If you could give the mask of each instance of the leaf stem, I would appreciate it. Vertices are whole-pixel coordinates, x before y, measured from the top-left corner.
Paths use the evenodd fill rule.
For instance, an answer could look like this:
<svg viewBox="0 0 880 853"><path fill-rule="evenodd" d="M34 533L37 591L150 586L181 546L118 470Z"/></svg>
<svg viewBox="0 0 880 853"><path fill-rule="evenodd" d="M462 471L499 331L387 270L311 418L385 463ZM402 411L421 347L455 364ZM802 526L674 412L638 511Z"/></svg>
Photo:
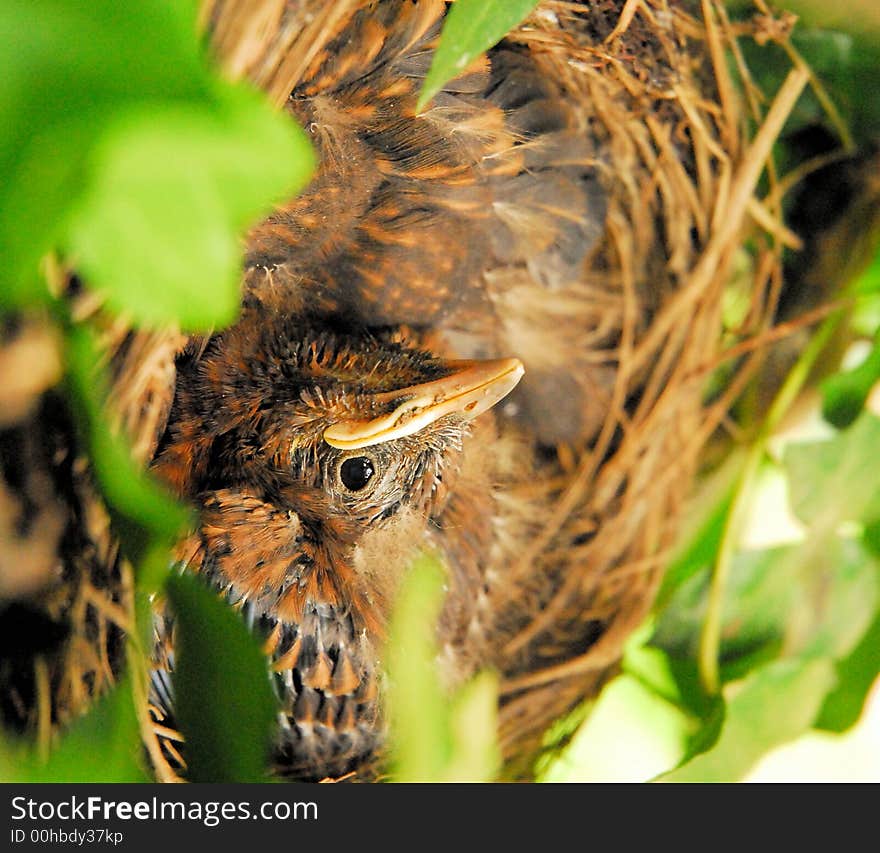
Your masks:
<svg viewBox="0 0 880 853"><path fill-rule="evenodd" d="M711 581L706 615L700 638L698 664L701 682L707 694L714 695L720 692L719 656L725 592L735 549L739 542L743 521L750 504L758 472L765 457L767 443L803 388L816 362L838 327L846 311L841 309L827 317L807 345L776 395L756 437L749 449L735 489L732 505L725 524Z"/></svg>

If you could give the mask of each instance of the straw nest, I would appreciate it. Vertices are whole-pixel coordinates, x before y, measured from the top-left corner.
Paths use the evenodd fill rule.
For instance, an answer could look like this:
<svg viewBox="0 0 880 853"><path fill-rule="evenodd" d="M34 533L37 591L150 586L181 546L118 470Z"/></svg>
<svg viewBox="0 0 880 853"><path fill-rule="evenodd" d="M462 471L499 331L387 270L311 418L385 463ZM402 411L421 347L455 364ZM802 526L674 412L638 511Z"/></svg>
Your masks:
<svg viewBox="0 0 880 853"><path fill-rule="evenodd" d="M746 342L724 355L730 341L755 341L770 325L778 284L780 246L793 239L779 223L778 198L757 199L755 189L782 124L806 78L796 70L770 102L744 100L731 77L731 55L739 64L739 76L748 81L734 37L785 37L772 18L759 16L734 34L720 1L596 0L587 4L546 0L507 40L525 47L580 106L597 148L596 170L608 200L603 230L582 271L577 298L580 315L589 318L574 365L595 390L580 438L534 449L534 467L527 482L511 484L511 492L546 508L490 593L495 632L470 668L490 665L502 673L499 732L508 777L527 777L552 723L597 692L614 671L626 640L647 615L678 532L681 515L703 448L761 359L757 348ZM115 678L124 662L108 638L128 627L132 603L128 570L119 566L100 510L79 474L72 471L67 513L75 514L81 542L67 541L67 573L78 578L74 600L64 602L76 627L63 655L40 662L43 693L29 719L64 723ZM202 18L230 75L249 77L281 107L320 50L365 1L286 3L280 0L205 3ZM133 333L121 321L105 323L104 343L115 378L114 417L132 436L138 459L148 461L167 410L175 357L186 339L177 333ZM757 250L751 273L751 310L734 332L723 328L722 300L736 256L748 236ZM737 366L721 393L706 401L706 379L722 364ZM80 296L79 313L90 316L97 308ZM544 310L554 310L550 292ZM518 354L513 338L507 354Z"/></svg>

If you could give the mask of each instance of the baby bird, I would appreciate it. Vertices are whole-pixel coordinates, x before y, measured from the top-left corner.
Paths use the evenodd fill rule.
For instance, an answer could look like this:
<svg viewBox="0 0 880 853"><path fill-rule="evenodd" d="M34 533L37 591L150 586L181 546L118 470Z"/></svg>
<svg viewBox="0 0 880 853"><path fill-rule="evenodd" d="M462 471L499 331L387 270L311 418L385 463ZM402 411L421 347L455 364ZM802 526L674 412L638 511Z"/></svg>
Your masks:
<svg viewBox="0 0 880 853"><path fill-rule="evenodd" d="M495 619L509 632L518 625L510 615L486 613L487 589L504 586L500 571L513 563L537 506L498 501L510 455L489 408L513 391L501 431L523 443L521 482L528 479L535 442L580 441L595 427L603 396L591 392L598 370L578 369L582 324L567 307L577 296L585 257L601 232L605 198L595 175L593 143L576 106L527 50L511 45L497 48L448 84L421 116L414 108L446 10L444 2L353 3L317 51L287 100L287 110L312 136L321 164L310 187L251 230L246 248L242 318L235 326L204 341L193 341L178 359L174 401L153 461L155 472L200 511L201 527L178 551L178 558L243 611L267 645L283 710L275 761L280 773L297 778L337 777L362 768L381 750L383 723L379 650L399 576L421 549L433 549L446 567L448 595L437 632L453 683L479 666L497 664L489 652ZM157 618L152 703L157 721L173 725L173 621L163 611Z"/></svg>

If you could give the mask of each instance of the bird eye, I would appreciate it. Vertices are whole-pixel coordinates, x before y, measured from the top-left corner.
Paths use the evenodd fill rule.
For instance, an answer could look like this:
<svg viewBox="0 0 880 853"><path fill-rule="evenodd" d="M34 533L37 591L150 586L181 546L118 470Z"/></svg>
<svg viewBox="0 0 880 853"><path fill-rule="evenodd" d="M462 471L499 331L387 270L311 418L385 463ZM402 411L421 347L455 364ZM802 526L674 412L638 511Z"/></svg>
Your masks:
<svg viewBox="0 0 880 853"><path fill-rule="evenodd" d="M351 491L359 491L365 488L374 475L375 471L373 460L365 456L359 456L346 459L339 466L339 474L342 484Z"/></svg>

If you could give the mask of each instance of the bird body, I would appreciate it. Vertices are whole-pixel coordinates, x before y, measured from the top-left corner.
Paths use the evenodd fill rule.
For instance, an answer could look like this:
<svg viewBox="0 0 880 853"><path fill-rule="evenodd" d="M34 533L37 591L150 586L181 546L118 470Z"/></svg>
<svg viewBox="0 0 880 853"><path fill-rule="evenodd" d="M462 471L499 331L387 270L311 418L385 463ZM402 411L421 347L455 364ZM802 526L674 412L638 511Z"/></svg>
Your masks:
<svg viewBox="0 0 880 853"><path fill-rule="evenodd" d="M284 773L315 778L341 775L366 762L382 740L379 652L397 581L421 548L438 552L447 570L449 595L438 629L449 678L464 678L476 665L493 665L486 589L515 558L504 536L530 514L535 525L541 512L523 504L508 518L497 503L503 480L527 480L533 449L528 448L511 468L511 434L502 442L490 414L473 420L512 391L523 373L498 309L512 283L546 298L581 281L583 261L599 233L603 207L591 142L575 108L524 50L499 48L450 83L421 116L414 109L447 4L391 2L363 6L324 44L289 97L287 109L312 135L321 165L310 187L253 229L247 241L243 317L233 328L191 345L178 359L175 399L152 465L161 478L200 509L201 528L177 549L181 561L244 611L266 641L284 711L277 761ZM163 724L171 720L172 621L163 612L158 619L153 705ZM533 403L527 413L532 432L559 432L560 420ZM560 424L570 438L585 430L579 416ZM550 358L554 374L567 372Z"/></svg>
<svg viewBox="0 0 880 853"><path fill-rule="evenodd" d="M320 166L309 188L273 213L249 233L245 265L245 303L294 313L307 312L370 328L405 325L433 335L427 347L461 357L496 358L516 354L527 364L519 404L532 429L547 443L578 440L596 428L607 400L610 373L576 358L596 306L584 283L584 262L602 234L607 195L600 181L603 154L593 135L580 95L568 90L538 53L504 42L451 81L420 114L415 107L448 4L438 0L415 3L388 1L361 5L327 36L285 103L286 110L312 135ZM561 419L545 403L559 385L573 401ZM549 347L542 330L552 328L559 344Z"/></svg>

